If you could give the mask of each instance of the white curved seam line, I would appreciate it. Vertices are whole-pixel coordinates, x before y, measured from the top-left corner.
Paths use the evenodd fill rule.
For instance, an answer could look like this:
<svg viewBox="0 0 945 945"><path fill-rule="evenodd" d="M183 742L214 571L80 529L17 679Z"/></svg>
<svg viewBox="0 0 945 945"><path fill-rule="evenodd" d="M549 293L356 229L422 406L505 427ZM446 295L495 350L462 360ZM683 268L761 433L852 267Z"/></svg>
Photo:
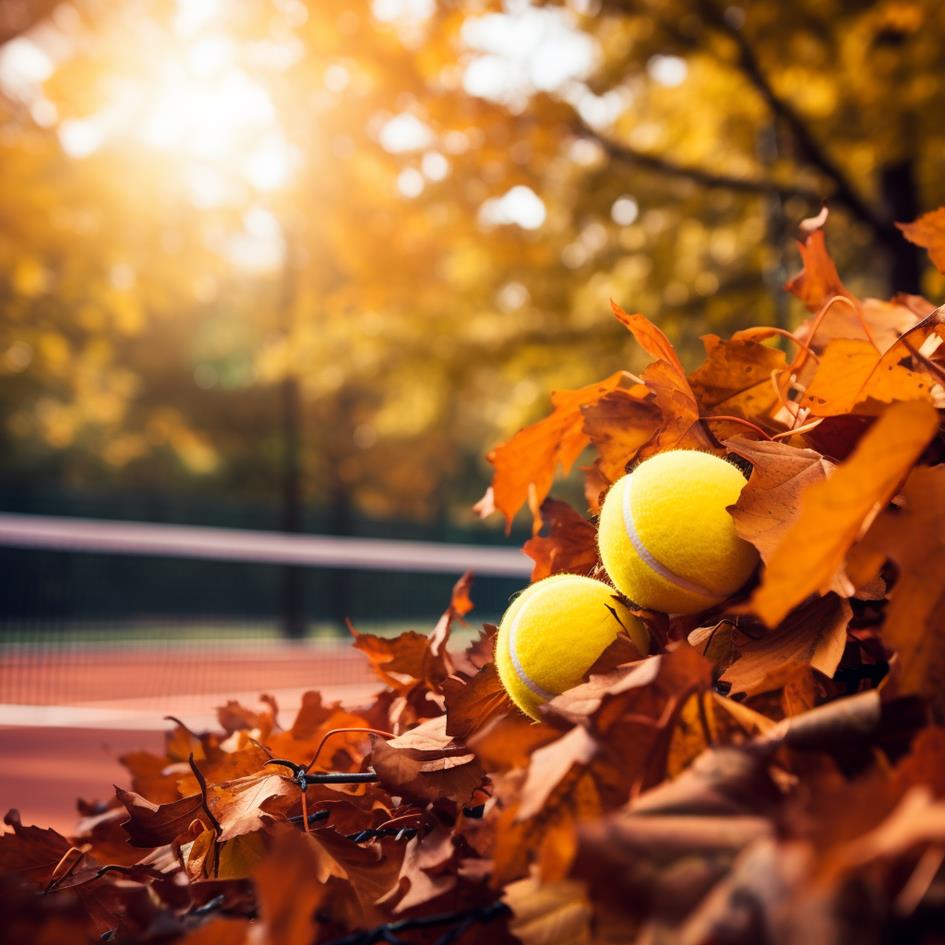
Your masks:
<svg viewBox="0 0 945 945"><path fill-rule="evenodd" d="M673 572L654 557L645 546L636 529L632 510L631 489L633 482L632 473L625 484L622 506L625 530L635 550L644 563L665 580L677 588L700 597L715 601L724 599L724 595L710 590Z"/></svg>
<svg viewBox="0 0 945 945"><path fill-rule="evenodd" d="M536 696L543 701L547 701L555 697L556 693L549 692L536 683L525 671L519 659L517 651L517 640L520 624L526 612L534 601L534 598L524 604L511 625L508 636L508 648L511 661L520 681Z"/></svg>

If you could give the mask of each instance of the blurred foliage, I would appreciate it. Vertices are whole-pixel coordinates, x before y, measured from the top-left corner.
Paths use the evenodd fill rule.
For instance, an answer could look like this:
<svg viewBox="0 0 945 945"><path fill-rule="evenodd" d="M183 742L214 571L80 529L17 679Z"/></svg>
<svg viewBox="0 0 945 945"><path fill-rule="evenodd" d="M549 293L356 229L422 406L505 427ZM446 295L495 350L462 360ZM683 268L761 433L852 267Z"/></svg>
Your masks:
<svg viewBox="0 0 945 945"><path fill-rule="evenodd" d="M945 201L939 160L945 146L945 100L938 61L945 31L939 2L767 2L725 6L712 0L610 0L546 4L405 0L242 0L238 3L78 0L57 5L17 1L0 18L0 474L8 482L106 483L277 498L287 422L299 425L305 501L427 517L465 510L483 486L482 449L546 410L545 390L635 365L620 327L607 319L609 297L658 321L685 355L696 353L699 335L762 322L789 323L798 315L769 291L793 266L793 226L829 199L839 266L860 295L923 287L932 297L944 287L891 225ZM297 386L300 408L286 416L286 384Z"/></svg>

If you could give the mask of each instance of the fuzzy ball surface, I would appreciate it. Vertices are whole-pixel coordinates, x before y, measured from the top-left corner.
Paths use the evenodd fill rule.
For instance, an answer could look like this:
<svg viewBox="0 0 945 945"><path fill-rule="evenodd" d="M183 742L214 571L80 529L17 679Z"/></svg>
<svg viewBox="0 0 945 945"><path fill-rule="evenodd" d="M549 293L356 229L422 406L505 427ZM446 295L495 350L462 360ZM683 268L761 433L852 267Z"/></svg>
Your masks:
<svg viewBox="0 0 945 945"><path fill-rule="evenodd" d="M539 705L582 681L585 674L620 631L626 631L643 657L649 652L649 638L645 627L618 598L613 588L599 581L584 576L561 574L546 578L525 589L511 604L501 620L496 645L496 665L503 685L516 705L532 718L539 719Z"/></svg>
<svg viewBox="0 0 945 945"><path fill-rule="evenodd" d="M747 481L737 467L714 455L697 451L675 450L654 455L612 486L601 509L598 537L601 560L614 585L633 602L647 609L680 614L696 613L722 602L745 583L757 566L758 556L753 546L739 538L727 507L735 503Z"/></svg>

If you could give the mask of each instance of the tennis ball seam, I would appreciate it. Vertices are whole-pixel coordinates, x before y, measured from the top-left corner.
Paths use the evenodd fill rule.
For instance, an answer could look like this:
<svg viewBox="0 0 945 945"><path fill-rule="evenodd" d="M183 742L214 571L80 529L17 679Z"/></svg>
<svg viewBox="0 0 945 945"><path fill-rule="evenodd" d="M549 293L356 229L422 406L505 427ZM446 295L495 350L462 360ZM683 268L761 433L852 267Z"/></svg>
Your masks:
<svg viewBox="0 0 945 945"><path fill-rule="evenodd" d="M666 581L680 590L713 601L725 600L726 595L707 588L678 574L667 567L652 554L641 539L635 525L633 513L631 492L634 482L634 475L628 475L624 486L622 508L625 531L638 556L649 568Z"/></svg>
<svg viewBox="0 0 945 945"><path fill-rule="evenodd" d="M517 650L517 642L519 629L523 618L536 601L541 597L540 592L524 603L515 617L507 635L507 644L508 654L520 682L524 684L535 696L544 701L548 701L554 698L556 694L544 689L528 675L520 661Z"/></svg>

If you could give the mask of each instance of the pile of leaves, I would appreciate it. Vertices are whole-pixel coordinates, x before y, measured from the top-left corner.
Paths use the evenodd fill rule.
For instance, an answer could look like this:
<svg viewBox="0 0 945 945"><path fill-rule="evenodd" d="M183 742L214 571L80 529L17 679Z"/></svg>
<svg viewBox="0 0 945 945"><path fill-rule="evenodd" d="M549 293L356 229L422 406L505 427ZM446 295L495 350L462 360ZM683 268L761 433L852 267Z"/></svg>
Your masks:
<svg viewBox="0 0 945 945"><path fill-rule="evenodd" d="M729 456L751 475L733 514L739 534L757 547L764 563L757 581L715 610L684 618L644 612L654 651L642 661L629 642L618 638L580 685L548 703L537 725L516 711L501 688L492 660L495 628L488 626L462 654L450 648L451 630L472 608L467 574L432 633L386 638L351 632L384 686L369 705L344 708L309 692L288 728L267 696L252 710L231 701L219 709L219 731L196 733L174 719L161 756L140 752L122 758L132 782L105 805L80 804L81 818L72 836L22 823L12 810L0 846L5 939L12 942L165 942L267 945L488 942L542 945L619 942L754 945L945 941L945 485L945 310L917 296L859 300L842 284L817 221L801 246L803 270L788 286L812 314L794 333L763 327L705 339L706 361L688 376L664 334L647 319L614 306L616 316L653 360L638 377L623 371L586 388L554 393L552 414L491 452L495 481L479 508L511 518L527 505L536 531L524 548L535 561L534 579L562 571L600 575L593 521L548 495L559 465L567 470L590 443L598 455L584 471L588 507L595 513L609 484L642 458L680 446ZM945 209L903 228L945 272Z"/></svg>

